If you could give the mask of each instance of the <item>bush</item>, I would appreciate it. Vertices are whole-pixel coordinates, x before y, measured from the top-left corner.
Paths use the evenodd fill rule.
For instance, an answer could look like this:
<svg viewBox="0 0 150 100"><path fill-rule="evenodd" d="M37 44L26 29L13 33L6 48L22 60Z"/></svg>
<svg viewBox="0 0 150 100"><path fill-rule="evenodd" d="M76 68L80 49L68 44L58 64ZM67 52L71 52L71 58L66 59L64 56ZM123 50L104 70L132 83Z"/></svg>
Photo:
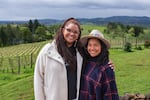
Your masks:
<svg viewBox="0 0 150 100"><path fill-rule="evenodd" d="M131 52L132 50L131 51L132 46L131 43L128 42L125 44L124 51Z"/></svg>
<svg viewBox="0 0 150 100"><path fill-rule="evenodd" d="M144 47L147 48L150 46L150 40L146 40L144 44Z"/></svg>
<svg viewBox="0 0 150 100"><path fill-rule="evenodd" d="M140 46L139 46L135 49L139 50L143 50L144 49Z"/></svg>

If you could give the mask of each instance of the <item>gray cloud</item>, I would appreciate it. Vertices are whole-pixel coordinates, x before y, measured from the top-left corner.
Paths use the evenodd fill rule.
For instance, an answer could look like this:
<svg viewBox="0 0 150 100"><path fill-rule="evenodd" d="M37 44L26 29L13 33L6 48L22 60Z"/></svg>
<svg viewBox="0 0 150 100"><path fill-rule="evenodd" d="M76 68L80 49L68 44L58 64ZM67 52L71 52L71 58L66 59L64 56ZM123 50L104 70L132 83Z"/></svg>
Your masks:
<svg viewBox="0 0 150 100"><path fill-rule="evenodd" d="M150 9L150 1L146 0L101 0L29 0L31 1L23 0L1 0L0 3L0 20L25 20L38 18L39 19L47 18L60 19L64 19L69 17L86 18L104 17L115 16L146 16L150 17L150 13L149 15Z"/></svg>

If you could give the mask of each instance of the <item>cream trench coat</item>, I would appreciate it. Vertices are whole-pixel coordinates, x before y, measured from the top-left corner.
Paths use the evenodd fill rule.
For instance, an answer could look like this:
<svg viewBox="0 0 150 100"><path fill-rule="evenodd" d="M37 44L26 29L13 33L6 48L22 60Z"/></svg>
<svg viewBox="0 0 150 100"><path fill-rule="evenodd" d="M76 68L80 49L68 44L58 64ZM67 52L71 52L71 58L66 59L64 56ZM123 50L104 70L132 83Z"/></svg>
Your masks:
<svg viewBox="0 0 150 100"><path fill-rule="evenodd" d="M34 75L34 90L35 100L66 100L68 99L67 74L65 65L63 60L61 56L57 51L55 40L51 43L49 43L44 46L40 52L37 58L35 66ZM79 93L80 77L81 73L82 65L83 58L82 57L77 50L77 98L74 100L78 100Z"/></svg>

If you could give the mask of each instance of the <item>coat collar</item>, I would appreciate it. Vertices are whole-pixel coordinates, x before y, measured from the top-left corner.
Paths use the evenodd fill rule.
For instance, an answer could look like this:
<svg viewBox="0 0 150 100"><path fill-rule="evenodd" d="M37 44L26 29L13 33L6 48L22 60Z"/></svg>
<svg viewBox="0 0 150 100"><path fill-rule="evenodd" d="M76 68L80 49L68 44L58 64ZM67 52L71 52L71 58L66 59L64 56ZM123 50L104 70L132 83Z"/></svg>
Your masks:
<svg viewBox="0 0 150 100"><path fill-rule="evenodd" d="M64 60L63 59L60 54L59 54L57 49L56 42L54 39L51 44L49 46L47 50L47 53L48 57L49 57L63 64L65 64ZM79 70L81 68L82 64L82 57L76 48L77 53L76 51L77 59L77 66L80 67Z"/></svg>
<svg viewBox="0 0 150 100"><path fill-rule="evenodd" d="M55 40L53 41L52 42L48 48L47 51L48 58L49 57L63 64L64 64L63 58L61 56L58 52L56 44L56 41Z"/></svg>

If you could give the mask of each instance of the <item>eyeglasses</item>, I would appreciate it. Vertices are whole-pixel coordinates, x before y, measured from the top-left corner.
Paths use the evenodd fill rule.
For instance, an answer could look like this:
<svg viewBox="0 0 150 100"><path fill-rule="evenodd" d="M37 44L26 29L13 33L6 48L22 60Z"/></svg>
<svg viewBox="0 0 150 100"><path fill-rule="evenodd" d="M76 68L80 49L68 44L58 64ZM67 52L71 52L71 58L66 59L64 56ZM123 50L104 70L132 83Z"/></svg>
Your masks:
<svg viewBox="0 0 150 100"><path fill-rule="evenodd" d="M67 32L71 33L71 32L75 34L79 34L79 32L75 31L72 30L68 28L63 28L67 30Z"/></svg>

